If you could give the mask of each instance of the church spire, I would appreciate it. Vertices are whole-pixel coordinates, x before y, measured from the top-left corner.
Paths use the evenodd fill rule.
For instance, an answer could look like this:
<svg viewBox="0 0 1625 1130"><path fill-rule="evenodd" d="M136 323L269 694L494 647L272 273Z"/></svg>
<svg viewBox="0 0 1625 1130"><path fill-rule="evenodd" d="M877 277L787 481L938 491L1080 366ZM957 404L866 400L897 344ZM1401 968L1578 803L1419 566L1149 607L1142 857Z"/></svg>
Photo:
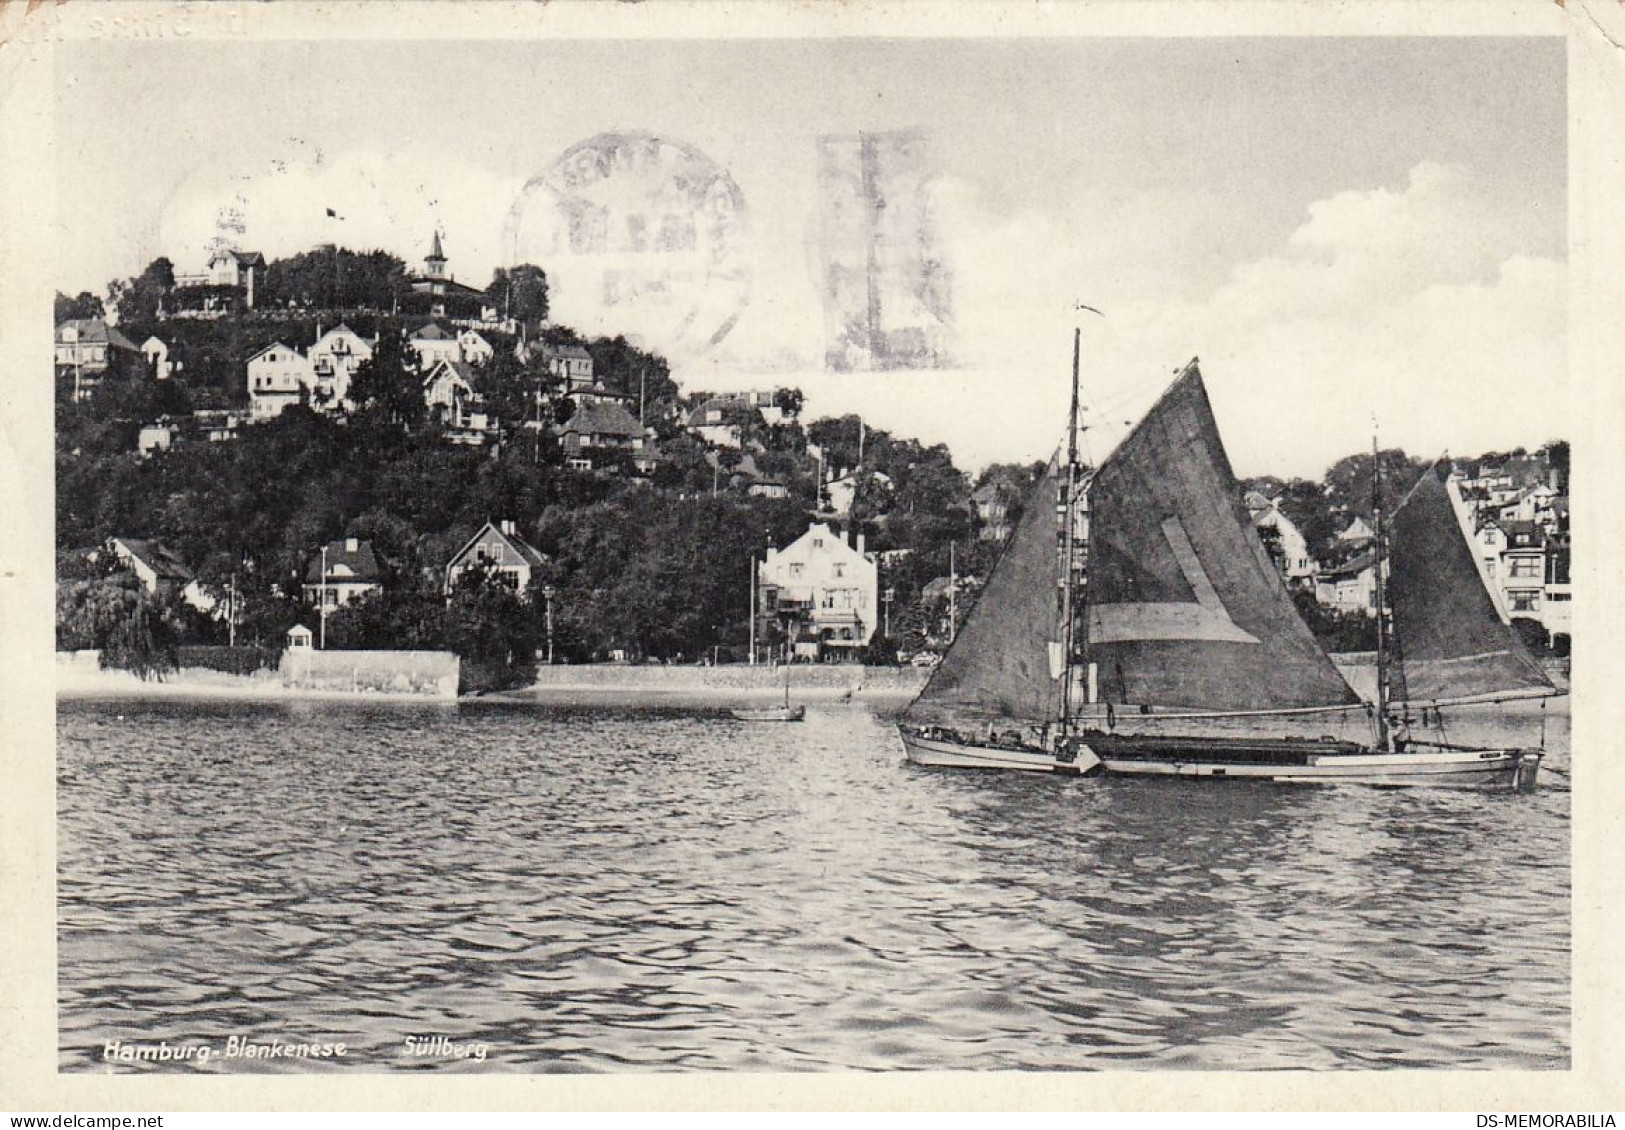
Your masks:
<svg viewBox="0 0 1625 1130"><path fill-rule="evenodd" d="M425 258L425 274L430 277L438 278L443 277L446 260L442 247L440 232L437 228L433 234L430 251Z"/></svg>

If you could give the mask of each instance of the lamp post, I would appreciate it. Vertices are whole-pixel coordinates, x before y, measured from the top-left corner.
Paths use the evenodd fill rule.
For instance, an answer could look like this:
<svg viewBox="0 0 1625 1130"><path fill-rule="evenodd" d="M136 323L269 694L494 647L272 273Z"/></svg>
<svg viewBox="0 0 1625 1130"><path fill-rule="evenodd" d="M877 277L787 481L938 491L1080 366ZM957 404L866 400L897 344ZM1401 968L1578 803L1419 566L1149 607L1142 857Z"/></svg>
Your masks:
<svg viewBox="0 0 1625 1130"><path fill-rule="evenodd" d="M883 638L890 640L889 613L891 604L895 596L895 588L889 585L883 592L882 597L884 616Z"/></svg>
<svg viewBox="0 0 1625 1130"><path fill-rule="evenodd" d="M542 591L544 599L546 639L546 656L548 665L552 665L554 661L554 635L552 601L555 591L552 585L544 585Z"/></svg>
<svg viewBox="0 0 1625 1130"><path fill-rule="evenodd" d="M327 556L327 548L324 543L321 553L321 583L319 589L319 620L320 632L319 649L325 650L325 626L328 613L328 594L327 581L328 577Z"/></svg>

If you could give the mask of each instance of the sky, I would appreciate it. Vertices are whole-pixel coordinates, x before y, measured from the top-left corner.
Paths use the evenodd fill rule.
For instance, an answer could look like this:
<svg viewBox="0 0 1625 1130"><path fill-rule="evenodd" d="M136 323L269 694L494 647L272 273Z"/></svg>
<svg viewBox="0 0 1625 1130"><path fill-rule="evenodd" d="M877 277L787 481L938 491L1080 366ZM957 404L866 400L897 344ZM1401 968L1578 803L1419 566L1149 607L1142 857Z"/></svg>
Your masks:
<svg viewBox="0 0 1625 1130"><path fill-rule="evenodd" d="M669 356L685 390L801 386L813 415L858 411L878 426L949 446L961 466L1047 456L1064 430L1074 325L1083 325L1082 378L1088 452L1099 459L1188 359L1198 355L1237 473L1317 476L1335 459L1381 441L1419 455L1536 445L1567 433L1565 47L1558 39L1226 39L736 41L79 43L58 53L59 290L97 289L165 254L181 269L199 269L226 208L241 217L239 245L276 258L325 242L387 249L416 264L439 229L456 278L483 288L496 266L530 259L550 272L556 319L593 332L625 332ZM832 256L861 265L872 246L846 237L845 166L827 154L861 134L912 138L909 158L886 167L886 217L903 232L894 245L932 261L944 303L925 311L910 292L887 298L888 316L936 323L946 345L929 369L833 372L826 365L832 315L821 280ZM604 279L633 260L574 253L559 195L588 140L608 135L660 138L644 165L617 167L587 193L611 210L709 185L694 255L634 256L666 289L613 292Z"/></svg>

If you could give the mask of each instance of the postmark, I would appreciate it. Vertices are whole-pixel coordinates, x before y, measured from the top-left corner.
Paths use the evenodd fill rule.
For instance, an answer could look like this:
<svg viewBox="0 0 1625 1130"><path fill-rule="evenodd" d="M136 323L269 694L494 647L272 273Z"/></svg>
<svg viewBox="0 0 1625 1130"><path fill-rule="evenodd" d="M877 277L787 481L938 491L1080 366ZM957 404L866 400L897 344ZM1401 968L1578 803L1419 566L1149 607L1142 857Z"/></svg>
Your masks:
<svg viewBox="0 0 1625 1130"><path fill-rule="evenodd" d="M571 146L544 172L528 181L508 211L503 250L509 263L535 262L547 266L556 316L573 324L639 336L645 345L679 356L693 356L714 347L728 335L750 301L751 282L747 250L750 232L744 195L729 173L697 148L679 140L646 133L602 133Z"/></svg>
<svg viewBox="0 0 1625 1130"><path fill-rule="evenodd" d="M825 135L818 141L818 291L824 307L824 364L835 372L942 368L950 366L953 322L952 279L932 202L931 147L928 136L914 131Z"/></svg>

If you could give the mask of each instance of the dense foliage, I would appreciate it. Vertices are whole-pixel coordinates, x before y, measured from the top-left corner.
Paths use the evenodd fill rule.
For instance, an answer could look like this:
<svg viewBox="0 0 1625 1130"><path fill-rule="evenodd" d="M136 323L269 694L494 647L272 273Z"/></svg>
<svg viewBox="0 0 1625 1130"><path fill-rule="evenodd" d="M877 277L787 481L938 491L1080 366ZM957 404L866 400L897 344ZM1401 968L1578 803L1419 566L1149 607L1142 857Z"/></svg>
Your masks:
<svg viewBox="0 0 1625 1130"><path fill-rule="evenodd" d="M525 679L538 649L570 662L617 657L678 661L741 653L746 639L750 562L831 516L824 477L851 476L851 521L881 561L880 589L891 639L876 638L870 660L944 643L967 613L1001 546L982 537L971 489L989 487L1014 525L1044 464L993 465L972 482L945 449L869 427L854 414L801 425L801 392L779 388L773 398L787 418L771 425L754 411L738 414L740 447L714 446L685 430L687 414L707 393L681 394L665 360L619 337L586 339L565 326L547 325L547 275L529 264L498 272L482 297L532 343L584 346L602 386L626 394L629 411L652 429L660 458L652 474L634 475L630 460L591 473L569 470L551 430L571 412L539 352L516 349L521 337L485 328L496 355L471 378L485 410L504 425L499 441L488 448L453 445L426 409L405 334L423 323L391 308L408 277L403 262L387 253L325 248L268 264L259 291L266 308L210 319L169 318L174 269L165 258L110 289L122 332L136 342L155 332L169 344L176 377L157 381L139 365L111 373L86 403L57 400L58 550L78 560L113 536L159 539L186 563L207 595L235 594L237 642L277 650L293 623L316 624L302 590L310 560L324 542L349 536L369 540L387 571L385 587L328 616L329 647L451 649L463 655L471 687L504 686ZM133 450L140 425L202 409L246 406L245 359L274 340L305 347L340 319L378 344L350 386L356 409L343 420L298 406L221 444L183 436L170 450L143 458ZM115 660L154 675L164 670L176 642L222 643L223 626L169 599L139 595L122 575L78 576L63 572L58 620L63 646L107 648ZM1261 478L1243 484L1276 499L1322 561L1337 561L1337 535L1353 517L1371 515L1373 457L1361 454L1337 461L1320 481ZM526 594L484 581L444 593L445 564L485 522L505 520L547 557ZM1368 626L1332 615L1304 596L1301 609L1318 635L1342 650L1363 646ZM1393 449L1380 454L1383 504L1391 510L1427 465ZM99 298L56 296L58 318L101 314ZM1541 454L1567 479L1567 444L1552 443ZM755 497L748 488L767 479L787 496ZM945 591L950 571L962 582L953 599Z"/></svg>

